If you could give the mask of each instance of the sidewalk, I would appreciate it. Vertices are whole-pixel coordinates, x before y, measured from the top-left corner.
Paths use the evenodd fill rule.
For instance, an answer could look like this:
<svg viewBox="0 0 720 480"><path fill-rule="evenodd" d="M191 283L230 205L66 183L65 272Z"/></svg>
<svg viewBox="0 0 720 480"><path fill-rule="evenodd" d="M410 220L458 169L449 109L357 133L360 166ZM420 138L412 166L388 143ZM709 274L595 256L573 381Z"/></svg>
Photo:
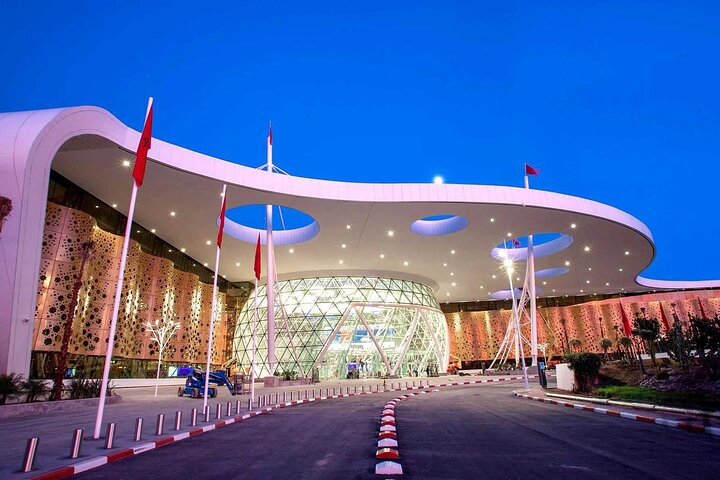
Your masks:
<svg viewBox="0 0 720 480"><path fill-rule="evenodd" d="M516 397L585 411L600 414L614 416L631 420L654 424L696 432L720 436L720 419L715 417L676 412L669 412L636 406L618 405L600 405L590 401L586 401L578 398L566 399L556 395L551 396L544 390L537 386L532 386L529 391L521 390L515 390L512 394ZM573 396L569 391L567 396Z"/></svg>
<svg viewBox="0 0 720 480"><path fill-rule="evenodd" d="M203 400L177 396L177 386L160 386L157 397L153 397L154 387L127 388L119 390L122 402L111 405L106 405L101 437L105 436L106 425L110 422L116 422L115 440L113 450L104 449L104 438L92 440L96 411L96 407L56 412L50 412L29 416L0 419L0 478L27 478L68 465L123 449L144 444L172 435L188 432L195 427L190 426L191 409L198 408L198 426L208 426L217 422L215 417L216 405L221 404L221 418L226 419L227 402L231 403L232 415L236 415L236 401L240 399L241 413L247 412L248 395L233 396L225 389L218 389L218 396L214 399L208 399L211 415L209 423L204 422L202 411ZM256 385L256 404L252 410L258 411L257 401L266 396L264 404L273 404L277 393L279 402L290 400L290 391L294 398L309 396L325 396L328 389L330 395L344 393L349 389L350 393L382 389L384 383L389 390L392 382L393 388L417 386L431 384L461 383L491 378L498 382L500 377L465 377L448 376L444 377L397 379L392 380L372 379L327 381L312 385L271 388ZM19 473L27 441L31 437L39 437L34 470L26 474ZM78 428L84 429L81 456L77 459L69 458L73 431ZM139 417L144 418L143 437L140 442L133 442L135 420ZM163 436L155 436L156 423L158 414L165 414ZM181 430L174 431L174 417L177 410L182 411Z"/></svg>

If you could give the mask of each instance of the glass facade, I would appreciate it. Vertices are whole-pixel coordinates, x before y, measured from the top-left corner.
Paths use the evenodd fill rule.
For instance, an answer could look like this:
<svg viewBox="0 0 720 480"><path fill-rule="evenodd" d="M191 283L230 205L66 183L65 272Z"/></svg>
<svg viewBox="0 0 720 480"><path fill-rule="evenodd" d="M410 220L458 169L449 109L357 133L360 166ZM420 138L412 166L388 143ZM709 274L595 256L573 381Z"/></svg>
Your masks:
<svg viewBox="0 0 720 480"><path fill-rule="evenodd" d="M276 372L271 372L268 366L266 285L258 286L256 375L260 377L274 373L280 376L311 376L313 372L321 378L362 378L369 377L423 375L445 370L449 358L447 324L430 287L416 282L394 279L371 277L322 277L300 279L278 282L276 286L275 324L276 338ZM252 294L239 313L234 339L234 353L241 371L249 371L251 362L254 303Z"/></svg>

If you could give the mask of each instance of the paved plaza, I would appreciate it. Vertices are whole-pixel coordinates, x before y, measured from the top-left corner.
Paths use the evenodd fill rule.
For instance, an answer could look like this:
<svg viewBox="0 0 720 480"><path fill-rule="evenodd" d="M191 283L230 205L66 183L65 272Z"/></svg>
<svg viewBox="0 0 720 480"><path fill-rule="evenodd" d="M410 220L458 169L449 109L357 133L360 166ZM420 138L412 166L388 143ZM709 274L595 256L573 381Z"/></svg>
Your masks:
<svg viewBox="0 0 720 480"><path fill-rule="evenodd" d="M376 381L346 381L326 382L308 387L308 396L350 392L351 396L317 401L278 409L185 439L104 465L102 459L150 442L156 442L191 430L188 413L193 406L201 409L202 401L175 396L176 387L162 387L158 398L153 397L151 388L125 389L122 402L107 407L106 420L118 423L114 450L104 450L102 441L85 440L81 457L74 461L68 457L73 429L84 428L87 436L92 431L95 409L43 414L0 421L0 475L6 478L31 478L82 462L101 465L75 476L79 478L174 478L195 474L213 478L381 478L374 473L380 413L385 402L400 395L424 392L429 394L410 396L397 406L397 432L404 478L477 478L481 471L484 478L518 478L529 475L542 478L552 472L552 478L576 478L580 474L589 478L660 478L664 473L674 478L711 478L720 461L715 454L720 436L690 432L514 397L512 393L522 389L522 381L509 379L518 377L447 377L430 381L444 386L412 389L414 380L394 380L393 387L404 387L408 381L409 390L381 392L383 384ZM26 439L31 436L41 437L35 469L31 474L18 474ZM717 420L693 418L686 415L651 412L654 417L718 426ZM198 426L207 429L216 422L214 406L236 400L222 390L219 397L210 402L213 416L208 424L199 414ZM296 387L281 389L258 389L258 395L274 393L305 397L305 388ZM141 442L132 442L134 419L145 418L144 436ZM154 436L156 414L165 413L165 433L161 436ZM174 431L173 417L176 410L184 411L181 431ZM416 387L427 385L427 378L414 379ZM542 396L542 390L533 386L530 394ZM243 414L248 405L243 397ZM447 385L467 382L471 385Z"/></svg>

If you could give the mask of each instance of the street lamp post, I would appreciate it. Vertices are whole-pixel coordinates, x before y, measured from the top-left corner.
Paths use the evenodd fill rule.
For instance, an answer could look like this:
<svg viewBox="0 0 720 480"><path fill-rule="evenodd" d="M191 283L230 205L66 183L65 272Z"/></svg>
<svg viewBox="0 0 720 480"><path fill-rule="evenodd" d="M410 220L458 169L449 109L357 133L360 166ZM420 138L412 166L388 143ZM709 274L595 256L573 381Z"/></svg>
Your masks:
<svg viewBox="0 0 720 480"><path fill-rule="evenodd" d="M164 321L162 323L156 319L155 322L148 322L144 325L151 333L154 340L158 343L159 347L155 391L154 396L157 397L159 381L160 370L163 352L165 347L176 332L180 327L180 323L172 320Z"/></svg>

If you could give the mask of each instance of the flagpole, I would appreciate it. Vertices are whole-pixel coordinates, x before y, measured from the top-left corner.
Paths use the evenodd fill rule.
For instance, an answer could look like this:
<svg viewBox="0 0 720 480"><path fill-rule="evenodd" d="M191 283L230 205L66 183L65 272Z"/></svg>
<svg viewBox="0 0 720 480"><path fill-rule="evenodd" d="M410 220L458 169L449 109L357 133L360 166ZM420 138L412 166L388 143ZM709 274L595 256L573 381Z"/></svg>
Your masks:
<svg viewBox="0 0 720 480"><path fill-rule="evenodd" d="M212 347L216 304L217 290L217 284L221 246L220 247L219 241L216 247L216 253L215 266L211 307L211 314L210 319L208 341L206 365L203 401L203 413L207 405L209 382L211 363ZM221 215L225 215L224 210L227 185L223 185L221 208ZM220 227L219 235L222 235L222 227Z"/></svg>
<svg viewBox="0 0 720 480"><path fill-rule="evenodd" d="M258 280L256 276L255 280L254 297L254 310L252 330L252 342L251 365L251 389L250 393L251 405L255 404L254 403L255 395L255 378L256 346L257 311L258 307L257 298Z"/></svg>
<svg viewBox="0 0 720 480"><path fill-rule="evenodd" d="M536 299L537 295L536 290L535 267L534 260L534 248L533 235L528 235L527 256L527 274L529 278L530 302L531 348L531 366L537 366L538 357L538 353L537 311ZM529 191L529 179L526 166L526 172L524 177L525 189Z"/></svg>
<svg viewBox="0 0 720 480"><path fill-rule="evenodd" d="M101 383L100 396L96 416L93 439L99 439L104 414L104 410L115 338L116 329L125 271L128 250L131 234L138 189L137 179L133 179L133 183L122 250L118 277L108 338L108 343L104 363L103 374ZM153 98L149 97L145 121L146 123L152 107L153 102Z"/></svg>
<svg viewBox="0 0 720 480"><path fill-rule="evenodd" d="M266 294L267 302L267 336L269 376L275 375L275 322L274 299L274 270L275 272L272 214L272 205L266 205L267 255L267 290ZM272 147L272 126L271 123L267 143L267 172L271 175L273 170Z"/></svg>

